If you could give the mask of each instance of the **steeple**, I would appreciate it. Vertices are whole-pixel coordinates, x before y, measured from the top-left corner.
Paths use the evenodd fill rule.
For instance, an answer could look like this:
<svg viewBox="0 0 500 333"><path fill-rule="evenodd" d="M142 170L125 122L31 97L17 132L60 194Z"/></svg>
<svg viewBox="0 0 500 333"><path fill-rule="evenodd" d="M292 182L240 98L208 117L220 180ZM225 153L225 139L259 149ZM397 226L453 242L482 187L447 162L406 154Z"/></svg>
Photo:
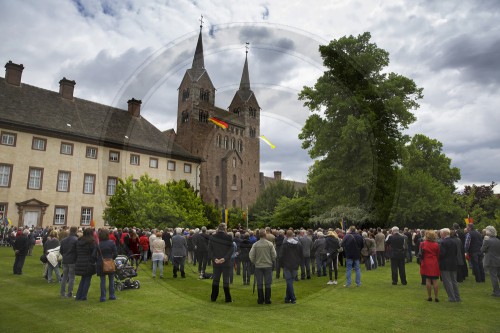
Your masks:
<svg viewBox="0 0 500 333"><path fill-rule="evenodd" d="M200 31L197 44L193 61L192 65L192 69L204 69L203 45L202 38L202 25L200 25Z"/></svg>
<svg viewBox="0 0 500 333"><path fill-rule="evenodd" d="M248 68L248 60L247 58L248 54L248 50L247 48L244 66L240 84L239 90L251 90L250 88L250 84Z"/></svg>

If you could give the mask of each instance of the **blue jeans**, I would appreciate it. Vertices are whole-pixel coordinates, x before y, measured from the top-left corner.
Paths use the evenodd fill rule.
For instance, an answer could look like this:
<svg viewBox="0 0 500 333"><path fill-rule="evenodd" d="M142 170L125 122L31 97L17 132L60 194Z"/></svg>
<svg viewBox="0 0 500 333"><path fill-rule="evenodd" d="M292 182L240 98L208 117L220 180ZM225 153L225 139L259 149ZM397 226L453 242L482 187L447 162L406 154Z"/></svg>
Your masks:
<svg viewBox="0 0 500 333"><path fill-rule="evenodd" d="M86 276L82 276L79 285L76 296L76 300L87 300L87 296L89 288L91 283L92 275L84 275Z"/></svg>
<svg viewBox="0 0 500 333"><path fill-rule="evenodd" d="M316 258L317 271L317 275L318 277L322 276L326 276L326 256L318 255Z"/></svg>
<svg viewBox="0 0 500 333"><path fill-rule="evenodd" d="M355 281L357 286L361 286L361 279L360 260L358 259L355 260L351 259L346 259L346 286L350 286L351 284L351 273L353 266L353 262L356 276L356 280Z"/></svg>
<svg viewBox="0 0 500 333"><path fill-rule="evenodd" d="M255 268L255 277L258 289L262 289L263 288L263 284L265 284L265 288L271 288L272 278L272 267L269 267L265 268Z"/></svg>
<svg viewBox="0 0 500 333"><path fill-rule="evenodd" d="M61 281L61 277L59 268L59 264L55 264L57 265L54 267L49 263L47 263L47 278L49 283L53 282L52 281L52 272L54 271L57 279L57 283Z"/></svg>
<svg viewBox="0 0 500 333"><path fill-rule="evenodd" d="M302 258L301 267L301 279L305 279L306 277L306 273L308 278L311 276L310 266L310 257L304 257Z"/></svg>
<svg viewBox="0 0 500 333"><path fill-rule="evenodd" d="M295 279L298 275L298 270L290 270L286 268L283 268L283 274L286 281L286 289L285 302L295 302L296 300L296 296L295 298L293 283Z"/></svg>
<svg viewBox="0 0 500 333"><path fill-rule="evenodd" d="M153 277L156 277L156 272L158 266L160 273L160 277L163 277L163 271L164 267L163 264L163 260L153 260L152 267L152 273Z"/></svg>
<svg viewBox="0 0 500 333"><path fill-rule="evenodd" d="M147 262L148 260L148 250L144 250L146 251L142 251L141 255L142 259L143 262Z"/></svg>
<svg viewBox="0 0 500 333"><path fill-rule="evenodd" d="M61 296L65 296L66 295L70 296L72 295L75 279L75 264L63 264L63 278L61 282L61 287L60 292ZM66 282L68 285L68 290L67 294L65 294L66 288Z"/></svg>
<svg viewBox="0 0 500 333"><path fill-rule="evenodd" d="M115 298L114 279L114 274L110 274L108 275L104 275L100 276L100 288L101 292L100 299L102 301L106 299L106 276L108 276L109 284L109 296L110 300Z"/></svg>

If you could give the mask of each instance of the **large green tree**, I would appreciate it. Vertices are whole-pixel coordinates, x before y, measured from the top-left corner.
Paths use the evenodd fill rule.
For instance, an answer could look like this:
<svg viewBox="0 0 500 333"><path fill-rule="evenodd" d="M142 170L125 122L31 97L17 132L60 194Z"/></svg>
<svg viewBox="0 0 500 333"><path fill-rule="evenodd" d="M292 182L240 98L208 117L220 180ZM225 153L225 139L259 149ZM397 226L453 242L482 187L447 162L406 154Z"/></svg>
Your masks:
<svg viewBox="0 0 500 333"><path fill-rule="evenodd" d="M418 108L417 100L422 98L422 89L418 88L413 80L397 74L384 72L389 63L389 54L370 41L371 35L367 32L356 37L343 37L319 48L326 70L313 87L304 87L298 97L312 112L299 135L304 149L308 149L309 155L316 160L309 173L308 186L318 211L326 211L341 204L352 207L360 207L372 213L376 220L382 224L386 223L390 212L396 191L397 165L401 163L399 152L402 145L408 140L402 132L416 119L410 110Z"/></svg>
<svg viewBox="0 0 500 333"><path fill-rule="evenodd" d="M172 181L166 184L161 184L158 180L150 178L148 175L144 175L136 182L130 177L124 180L120 178L114 195L110 197L108 204L104 211L103 217L110 225L118 227L128 227L132 226L154 228L175 227L179 226L184 227L195 227L208 225L210 221L204 216L205 208L202 202L188 182L184 181Z"/></svg>
<svg viewBox="0 0 500 333"><path fill-rule="evenodd" d="M412 139L410 143L402 148L402 164L398 172L398 188L391 215L390 222L392 224L417 228L434 228L450 226L458 219L460 214L459 209L454 200L455 183L460 179L460 172L458 168L451 166L451 161L442 151L442 144L438 141L417 133Z"/></svg>
<svg viewBox="0 0 500 333"><path fill-rule="evenodd" d="M492 225L499 229L500 227L500 196L494 193L494 188L497 184L493 182L489 185L466 185L463 191L456 194L455 200L462 210L461 209L462 218L471 217L474 223L478 225L478 228L482 229L488 225Z"/></svg>

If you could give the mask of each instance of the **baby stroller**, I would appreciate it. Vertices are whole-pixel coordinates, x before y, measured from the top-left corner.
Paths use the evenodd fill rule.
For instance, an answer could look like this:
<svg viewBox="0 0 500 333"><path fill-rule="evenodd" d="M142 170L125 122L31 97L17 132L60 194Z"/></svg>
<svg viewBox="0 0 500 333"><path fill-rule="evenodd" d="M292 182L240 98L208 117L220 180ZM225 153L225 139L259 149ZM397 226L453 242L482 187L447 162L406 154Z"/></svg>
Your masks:
<svg viewBox="0 0 500 333"><path fill-rule="evenodd" d="M116 267L114 285L117 290L121 291L125 289L140 289L140 281L132 279L138 275L136 269L131 265L131 261L133 257L139 255L133 255L129 257L124 255L120 255L115 258Z"/></svg>

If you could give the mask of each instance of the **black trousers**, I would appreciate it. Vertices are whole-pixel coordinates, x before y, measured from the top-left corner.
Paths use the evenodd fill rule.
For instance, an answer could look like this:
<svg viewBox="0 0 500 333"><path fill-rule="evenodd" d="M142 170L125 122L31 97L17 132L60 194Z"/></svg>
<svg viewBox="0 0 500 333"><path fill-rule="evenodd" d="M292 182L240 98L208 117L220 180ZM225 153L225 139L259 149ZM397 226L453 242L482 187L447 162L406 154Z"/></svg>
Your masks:
<svg viewBox="0 0 500 333"><path fill-rule="evenodd" d="M405 269L405 258L391 258L392 283L397 285L398 279L398 272L399 270L399 275L401 282L403 285L407 284Z"/></svg>

